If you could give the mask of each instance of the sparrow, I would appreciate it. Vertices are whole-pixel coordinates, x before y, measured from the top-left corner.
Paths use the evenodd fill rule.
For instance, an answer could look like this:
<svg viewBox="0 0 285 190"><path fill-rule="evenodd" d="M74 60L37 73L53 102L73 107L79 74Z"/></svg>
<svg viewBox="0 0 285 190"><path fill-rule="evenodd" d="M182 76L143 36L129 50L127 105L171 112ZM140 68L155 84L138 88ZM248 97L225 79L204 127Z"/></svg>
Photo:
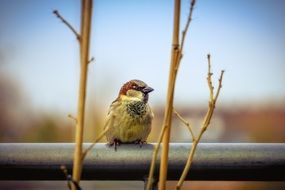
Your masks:
<svg viewBox="0 0 285 190"><path fill-rule="evenodd" d="M140 144L140 146L145 143L150 132L151 128L152 120L154 116L152 111L148 103L149 95L154 89L148 86L147 84L140 80L130 80L121 87L118 97L111 104L107 115L104 127L106 131L105 135L110 147L114 145L116 151L119 144L124 143L133 143Z"/></svg>

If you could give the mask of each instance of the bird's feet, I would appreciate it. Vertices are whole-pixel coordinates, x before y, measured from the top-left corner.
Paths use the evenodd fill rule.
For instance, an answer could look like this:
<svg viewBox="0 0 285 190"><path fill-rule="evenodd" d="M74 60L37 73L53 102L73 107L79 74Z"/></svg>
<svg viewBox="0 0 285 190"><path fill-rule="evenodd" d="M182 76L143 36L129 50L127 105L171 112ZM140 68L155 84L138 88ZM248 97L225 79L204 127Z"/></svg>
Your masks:
<svg viewBox="0 0 285 190"><path fill-rule="evenodd" d="M139 139L133 142L136 144L139 144L140 148L144 145L142 144L147 144L147 142L145 141L143 141Z"/></svg>
<svg viewBox="0 0 285 190"><path fill-rule="evenodd" d="M108 143L109 148L110 147L114 145L114 148L116 152L117 150L117 146L121 146L119 145L123 142L119 141L121 140L115 139L114 140Z"/></svg>
<svg viewBox="0 0 285 190"><path fill-rule="evenodd" d="M147 143L146 141L138 140L131 142L124 142L124 143L120 140L118 139L114 139L114 140L108 143L107 145L110 147L114 145L115 152L116 150L117 152L117 147L121 145L121 144L137 144L141 147L140 148L144 145L142 144L147 144Z"/></svg>

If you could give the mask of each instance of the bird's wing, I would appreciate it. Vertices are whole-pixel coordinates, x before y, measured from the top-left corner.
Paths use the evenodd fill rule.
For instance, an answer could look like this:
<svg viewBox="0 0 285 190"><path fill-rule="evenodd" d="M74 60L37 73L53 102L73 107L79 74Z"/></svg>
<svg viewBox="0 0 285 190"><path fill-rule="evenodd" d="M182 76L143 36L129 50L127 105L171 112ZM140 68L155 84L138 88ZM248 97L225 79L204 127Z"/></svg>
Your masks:
<svg viewBox="0 0 285 190"><path fill-rule="evenodd" d="M116 126L115 128L115 126L117 122L115 121L119 119L116 119L118 112L118 106L121 104L120 101L115 101L117 100L113 101L111 105L110 106L106 119L104 125L104 131L106 131L106 137L108 142L112 143L114 136Z"/></svg>
<svg viewBox="0 0 285 190"><path fill-rule="evenodd" d="M109 108L109 110L105 121L104 128L104 129L110 126L110 124L111 124L115 121L113 121L115 118L117 114L117 111L116 111L118 107L121 103L120 102L115 100L116 101L113 101Z"/></svg>

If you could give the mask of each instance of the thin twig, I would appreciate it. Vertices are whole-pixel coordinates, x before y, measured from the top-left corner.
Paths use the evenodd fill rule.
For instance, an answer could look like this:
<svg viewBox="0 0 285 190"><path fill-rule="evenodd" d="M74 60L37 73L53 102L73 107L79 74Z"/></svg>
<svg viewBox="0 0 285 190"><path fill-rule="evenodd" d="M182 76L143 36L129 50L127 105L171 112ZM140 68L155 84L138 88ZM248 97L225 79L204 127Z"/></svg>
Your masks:
<svg viewBox="0 0 285 190"><path fill-rule="evenodd" d="M176 186L176 190L180 190L186 177L186 175L187 175L193 160L194 154L197 146L203 133L199 133L197 140L194 140L190 151L189 156L186 163L185 167L181 176Z"/></svg>
<svg viewBox="0 0 285 190"><path fill-rule="evenodd" d="M192 16L194 7L196 2L196 0L192 0L191 2L189 15L188 16L186 24L184 30L182 32L181 44L180 42L181 46L181 51L183 51L185 39L187 34L187 32L189 28L190 24L192 20Z"/></svg>
<svg viewBox="0 0 285 190"><path fill-rule="evenodd" d="M208 65L208 71L207 80L210 93L210 101L213 101L214 98L213 93L214 88L212 82L212 77L213 73L211 71L211 55L209 54L207 55Z"/></svg>
<svg viewBox="0 0 285 190"><path fill-rule="evenodd" d="M188 129L191 134L193 143L195 141L195 137L194 133L192 129L192 127L189 122L184 119L173 107L173 111L180 120Z"/></svg>
<svg viewBox="0 0 285 190"><path fill-rule="evenodd" d="M103 138L107 131L108 131L109 127L108 127L104 129L99 135L92 143L87 149L86 148L84 152L83 150L82 157L82 161L83 161L87 154L96 144L97 143Z"/></svg>
<svg viewBox="0 0 285 190"><path fill-rule="evenodd" d="M111 119L111 121L110 121L105 124L104 129L99 135L92 143L87 149L86 148L84 152L83 150L82 157L82 161L83 161L87 154L96 144L97 143L101 140L109 129L109 128L113 126L114 121L115 117L115 115L113 115ZM108 123L110 122L110 124Z"/></svg>
<svg viewBox="0 0 285 190"><path fill-rule="evenodd" d="M151 186L152 186L154 180L153 179L154 172L155 168L155 161L157 160L158 152L159 151L162 140L167 127L163 127L163 128L160 133L157 144L155 145L154 150L152 156L151 164L149 172L149 178L148 176L147 186L146 190L151 190Z"/></svg>
<svg viewBox="0 0 285 190"><path fill-rule="evenodd" d="M53 13L67 26L75 35L78 41L80 41L80 35L79 34L70 23L65 20L60 14L58 10L54 10Z"/></svg>
<svg viewBox="0 0 285 190"><path fill-rule="evenodd" d="M213 90L212 81L211 74L212 76L211 70L210 55L209 53L207 57L208 59L208 70L207 81L209 88L209 94L210 92L209 101L208 110L204 118L204 120L198 136L197 139L194 140L185 166L180 178L176 186L176 190L180 190L192 164L194 155L196 150L197 146L201 139L203 134L207 129L209 125L214 112L215 106L215 104L218 98L220 90L222 86L222 83L224 71L222 70L219 80L219 84L218 89L216 93L215 97L213 97Z"/></svg>
<svg viewBox="0 0 285 190"><path fill-rule="evenodd" d="M215 102L216 101L219 95L220 91L221 87L222 89L222 84L223 76L225 71L223 70L222 69L219 80L219 85L216 93L214 97Z"/></svg>
<svg viewBox="0 0 285 190"><path fill-rule="evenodd" d="M88 61L88 65L89 64L94 61L95 61L95 58L93 57Z"/></svg>
<svg viewBox="0 0 285 190"><path fill-rule="evenodd" d="M64 174L66 179L67 179L67 185L69 189L70 190L71 190L71 186L70 181L68 175L69 175L67 170L65 166L63 164L60 168Z"/></svg>
<svg viewBox="0 0 285 190"><path fill-rule="evenodd" d="M73 184L75 186L76 190L81 190L81 188L77 182L73 180L71 175L69 173L68 175L67 167L66 169L65 165L61 165L60 169L62 170L67 180L67 185L69 189L70 190L71 190L72 186L70 185Z"/></svg>
<svg viewBox="0 0 285 190"><path fill-rule="evenodd" d="M76 123L77 123L77 118L70 114L69 113L67 117L71 119Z"/></svg>
<svg viewBox="0 0 285 190"><path fill-rule="evenodd" d="M196 1L197 0L192 0L191 2L189 14L187 20L183 31L182 32L182 36L180 44L180 53L179 60L177 65L177 69L179 67L181 59L182 59L183 55L184 44L185 42L186 37L190 24L192 20L192 16L194 8Z"/></svg>

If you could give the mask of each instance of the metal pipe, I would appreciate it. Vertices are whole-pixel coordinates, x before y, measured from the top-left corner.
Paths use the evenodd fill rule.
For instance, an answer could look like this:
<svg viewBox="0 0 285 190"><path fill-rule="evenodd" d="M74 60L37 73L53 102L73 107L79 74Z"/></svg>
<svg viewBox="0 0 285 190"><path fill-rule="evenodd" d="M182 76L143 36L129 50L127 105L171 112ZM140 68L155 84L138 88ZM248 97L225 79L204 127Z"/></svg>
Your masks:
<svg viewBox="0 0 285 190"><path fill-rule="evenodd" d="M281 175L285 170L285 144L278 143L274 144L266 143L199 143L192 167L187 177L187 180L212 180L259 181L285 181L285 175ZM74 143L0 143L0 180L65 180L65 176L59 167L64 164L71 174L72 159L74 148ZM102 143L100 143L88 154L84 162L82 177L83 180L142 180L147 176L152 154L153 144L144 145L141 149L138 145L130 144L122 144L116 152L113 147L109 147ZM191 143L172 143L170 146L168 176L168 180L177 180L180 176L188 155ZM158 158L155 175L158 176L159 166L159 158ZM86 148L89 144L87 143L83 145Z"/></svg>

